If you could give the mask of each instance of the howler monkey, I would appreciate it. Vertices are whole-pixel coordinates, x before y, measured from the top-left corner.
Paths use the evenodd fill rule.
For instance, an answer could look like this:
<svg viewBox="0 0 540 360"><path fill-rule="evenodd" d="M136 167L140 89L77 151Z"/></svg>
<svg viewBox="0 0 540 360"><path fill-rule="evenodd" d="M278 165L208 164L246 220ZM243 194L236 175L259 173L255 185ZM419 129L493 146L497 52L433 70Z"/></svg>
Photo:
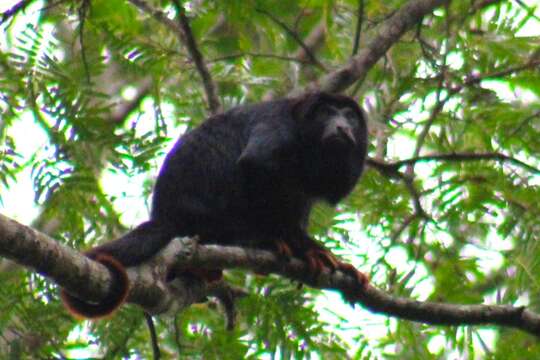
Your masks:
<svg viewBox="0 0 540 360"><path fill-rule="evenodd" d="M124 301L128 291L128 283L124 268L137 265L149 259L176 237L198 235L201 243L232 244L271 249L286 257L294 256L304 259L315 274L325 268L342 270L354 274L362 286L366 281L365 276L350 265L340 262L326 249L310 237L306 231L309 213L314 202L322 200L334 205L351 192L362 172L366 156L367 134L365 115L356 102L344 96L318 92L291 99L284 99L237 107L208 119L198 127L182 136L167 156L158 175L154 190L150 219L118 239L93 248L85 254L91 258L104 264L112 272L115 282L114 291L105 302L96 304L88 303L62 291L62 298L67 307L77 315L93 318L109 314Z"/></svg>

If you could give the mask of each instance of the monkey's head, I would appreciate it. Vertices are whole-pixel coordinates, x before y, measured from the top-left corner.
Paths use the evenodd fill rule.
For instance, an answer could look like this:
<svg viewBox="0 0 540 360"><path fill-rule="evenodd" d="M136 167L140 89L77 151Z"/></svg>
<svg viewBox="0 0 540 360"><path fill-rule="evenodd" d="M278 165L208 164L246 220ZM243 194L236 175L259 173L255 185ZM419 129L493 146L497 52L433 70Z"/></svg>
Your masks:
<svg viewBox="0 0 540 360"><path fill-rule="evenodd" d="M367 141L367 135L366 116L355 101L349 97L321 92L306 95L296 100L293 109L296 118L299 123L299 134L302 140L307 144L315 145L329 148L333 148L338 152L340 148L343 152L358 150L366 151Z"/></svg>
<svg viewBox="0 0 540 360"><path fill-rule="evenodd" d="M300 138L303 156L302 155L303 172L306 177L305 182L310 193L322 198L331 203L336 203L349 193L355 185L363 170L367 149L367 134L366 115L354 100L346 96L323 93L313 93L297 99L293 109L295 118L298 123L298 134Z"/></svg>

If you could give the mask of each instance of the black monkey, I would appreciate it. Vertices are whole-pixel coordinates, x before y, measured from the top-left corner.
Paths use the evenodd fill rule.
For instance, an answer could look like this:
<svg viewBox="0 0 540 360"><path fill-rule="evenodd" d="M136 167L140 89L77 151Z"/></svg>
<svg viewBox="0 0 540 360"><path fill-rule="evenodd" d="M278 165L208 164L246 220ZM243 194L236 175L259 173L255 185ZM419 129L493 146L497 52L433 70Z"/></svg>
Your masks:
<svg viewBox="0 0 540 360"><path fill-rule="evenodd" d="M344 96L319 92L292 99L284 99L237 107L208 119L198 127L182 136L165 159L155 185L150 219L118 239L89 250L86 255L110 268L116 282L115 289L106 302L95 304L82 301L62 290L62 298L66 306L77 315L94 318L109 314L124 301L128 291L128 283L124 268L137 265L147 260L168 244L173 237L199 235L201 243L233 244L273 249L285 257L296 256L307 261L311 270L316 273L326 267L353 273L362 286L368 279L351 265L340 262L307 234L306 228L311 207L319 199L334 205L351 192L363 170L367 147L367 133L365 115L354 100Z"/></svg>

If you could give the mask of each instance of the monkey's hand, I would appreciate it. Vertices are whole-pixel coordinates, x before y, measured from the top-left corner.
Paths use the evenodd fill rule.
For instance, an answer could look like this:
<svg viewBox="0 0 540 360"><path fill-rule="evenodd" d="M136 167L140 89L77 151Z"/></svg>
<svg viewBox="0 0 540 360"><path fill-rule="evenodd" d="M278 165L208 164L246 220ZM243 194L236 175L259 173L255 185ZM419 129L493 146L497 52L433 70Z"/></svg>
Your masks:
<svg viewBox="0 0 540 360"><path fill-rule="evenodd" d="M339 262L335 256L328 250L322 247L315 243L312 243L302 255L302 257L307 263L310 271L315 277L319 275L324 269L328 269L333 272L338 268Z"/></svg>
<svg viewBox="0 0 540 360"><path fill-rule="evenodd" d="M311 273L316 277L323 269L328 269L332 272L336 271L340 271L347 275L351 276L356 280L356 284L353 289L345 293L346 299L351 301L354 297L354 295L357 291L361 291L369 282L368 276L359 271L352 265L339 260L328 250L313 241L310 245L308 249L304 252L303 257L308 264Z"/></svg>

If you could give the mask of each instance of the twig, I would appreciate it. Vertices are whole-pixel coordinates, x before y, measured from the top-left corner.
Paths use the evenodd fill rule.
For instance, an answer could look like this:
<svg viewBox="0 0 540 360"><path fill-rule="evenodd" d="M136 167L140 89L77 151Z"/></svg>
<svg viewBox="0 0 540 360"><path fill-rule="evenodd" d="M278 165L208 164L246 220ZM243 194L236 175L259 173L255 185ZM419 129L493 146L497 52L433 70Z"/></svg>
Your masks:
<svg viewBox="0 0 540 360"><path fill-rule="evenodd" d="M137 109L139 108L143 101L148 95L152 86L152 81L150 77L145 77L140 83L136 85L135 90L135 97L131 100L122 102L116 105L111 115L110 122L114 124L123 124L128 117Z"/></svg>
<svg viewBox="0 0 540 360"><path fill-rule="evenodd" d="M540 65L540 60L531 60L524 64L516 66L486 74L480 75L471 75L466 78L462 85L453 88L450 90L454 93L459 92L464 86L468 86L477 84L484 80L491 79L495 79L499 78L516 73L534 68Z"/></svg>
<svg viewBox="0 0 540 360"><path fill-rule="evenodd" d="M183 32L181 27L174 21L168 18L166 14L162 11L153 7L147 3L143 0L127 0L131 3L145 13L146 13L153 17L156 21L160 22L174 31L174 32L183 42Z"/></svg>
<svg viewBox="0 0 540 360"><path fill-rule="evenodd" d="M83 0L78 10L79 26L79 42L81 49L81 57L82 61L87 84L90 84L91 78L89 69L84 40L84 28L87 14L90 7L90 0Z"/></svg>
<svg viewBox="0 0 540 360"><path fill-rule="evenodd" d="M154 8L143 0L127 0L131 3L144 12L150 15L156 20L171 29L179 39L186 47L191 56L202 79L205 90L209 108L212 114L219 112L220 104L216 92L216 87L207 68L197 47L187 20L183 11L178 9L179 22L178 23L168 18L166 14L160 10Z"/></svg>
<svg viewBox="0 0 540 360"><path fill-rule="evenodd" d="M284 56L268 53L243 52L237 53L218 57L211 59L209 59L205 62L209 63L213 63L247 56L262 58L267 58L280 60L285 61L295 62L304 64L311 63L304 59L297 57Z"/></svg>
<svg viewBox="0 0 540 360"><path fill-rule="evenodd" d="M314 54L324 42L326 34L327 26L325 19L322 19L311 31L302 43L311 51L311 54ZM307 60L309 55L302 46L298 50L293 56L299 61L303 63L308 63L312 64L312 62Z"/></svg>
<svg viewBox="0 0 540 360"><path fill-rule="evenodd" d="M257 8L256 11L266 16L279 26L290 36L299 44L311 62L321 69L326 71L326 68L315 56L311 50L300 38L297 33L292 30L283 22L273 15L267 11L263 9Z"/></svg>
<svg viewBox="0 0 540 360"><path fill-rule="evenodd" d="M0 25L16 16L17 13L24 10L27 6L31 4L31 0L23 0L15 4L10 8L1 14L0 21Z"/></svg>
<svg viewBox="0 0 540 360"><path fill-rule="evenodd" d="M462 162L486 160L497 160L502 162L506 161L523 168L532 173L536 174L540 174L540 170L522 161L507 155L500 153L452 153L448 154L435 154L415 157L391 163L384 163L370 158L367 164L379 170L383 173L396 174L401 167L406 165L415 164L419 162L439 161Z"/></svg>
<svg viewBox="0 0 540 360"><path fill-rule="evenodd" d="M197 45L189 24L189 21L185 13L185 9L180 4L179 0L173 0L177 13L180 26L182 29L184 41L190 55L202 79L211 113L215 114L219 112L221 108L221 105L216 92L216 86L206 65L203 59L203 57Z"/></svg>
<svg viewBox="0 0 540 360"><path fill-rule="evenodd" d="M419 216L417 213L413 213L405 218L405 219L395 231L393 231L390 237L391 241L393 245L401 235L413 221L414 220Z"/></svg>
<svg viewBox="0 0 540 360"><path fill-rule="evenodd" d="M152 346L153 355L153 359L155 360L159 360L161 357L156 330L154 324L153 320L152 315L146 312L144 312L144 316L150 333Z"/></svg>
<svg viewBox="0 0 540 360"><path fill-rule="evenodd" d="M364 15L364 0L358 0L357 20L355 34L353 47L352 52L352 56L356 55L358 51L360 42L360 38L361 34L362 26Z"/></svg>
<svg viewBox="0 0 540 360"><path fill-rule="evenodd" d="M431 127L449 99L453 96L449 93L443 100L440 97L442 90L443 75L441 74L440 78L440 82L437 90L436 103L429 116L421 132L418 136L413 154L414 157L418 157ZM412 176L414 172L414 163L410 163L408 167L406 173Z"/></svg>

